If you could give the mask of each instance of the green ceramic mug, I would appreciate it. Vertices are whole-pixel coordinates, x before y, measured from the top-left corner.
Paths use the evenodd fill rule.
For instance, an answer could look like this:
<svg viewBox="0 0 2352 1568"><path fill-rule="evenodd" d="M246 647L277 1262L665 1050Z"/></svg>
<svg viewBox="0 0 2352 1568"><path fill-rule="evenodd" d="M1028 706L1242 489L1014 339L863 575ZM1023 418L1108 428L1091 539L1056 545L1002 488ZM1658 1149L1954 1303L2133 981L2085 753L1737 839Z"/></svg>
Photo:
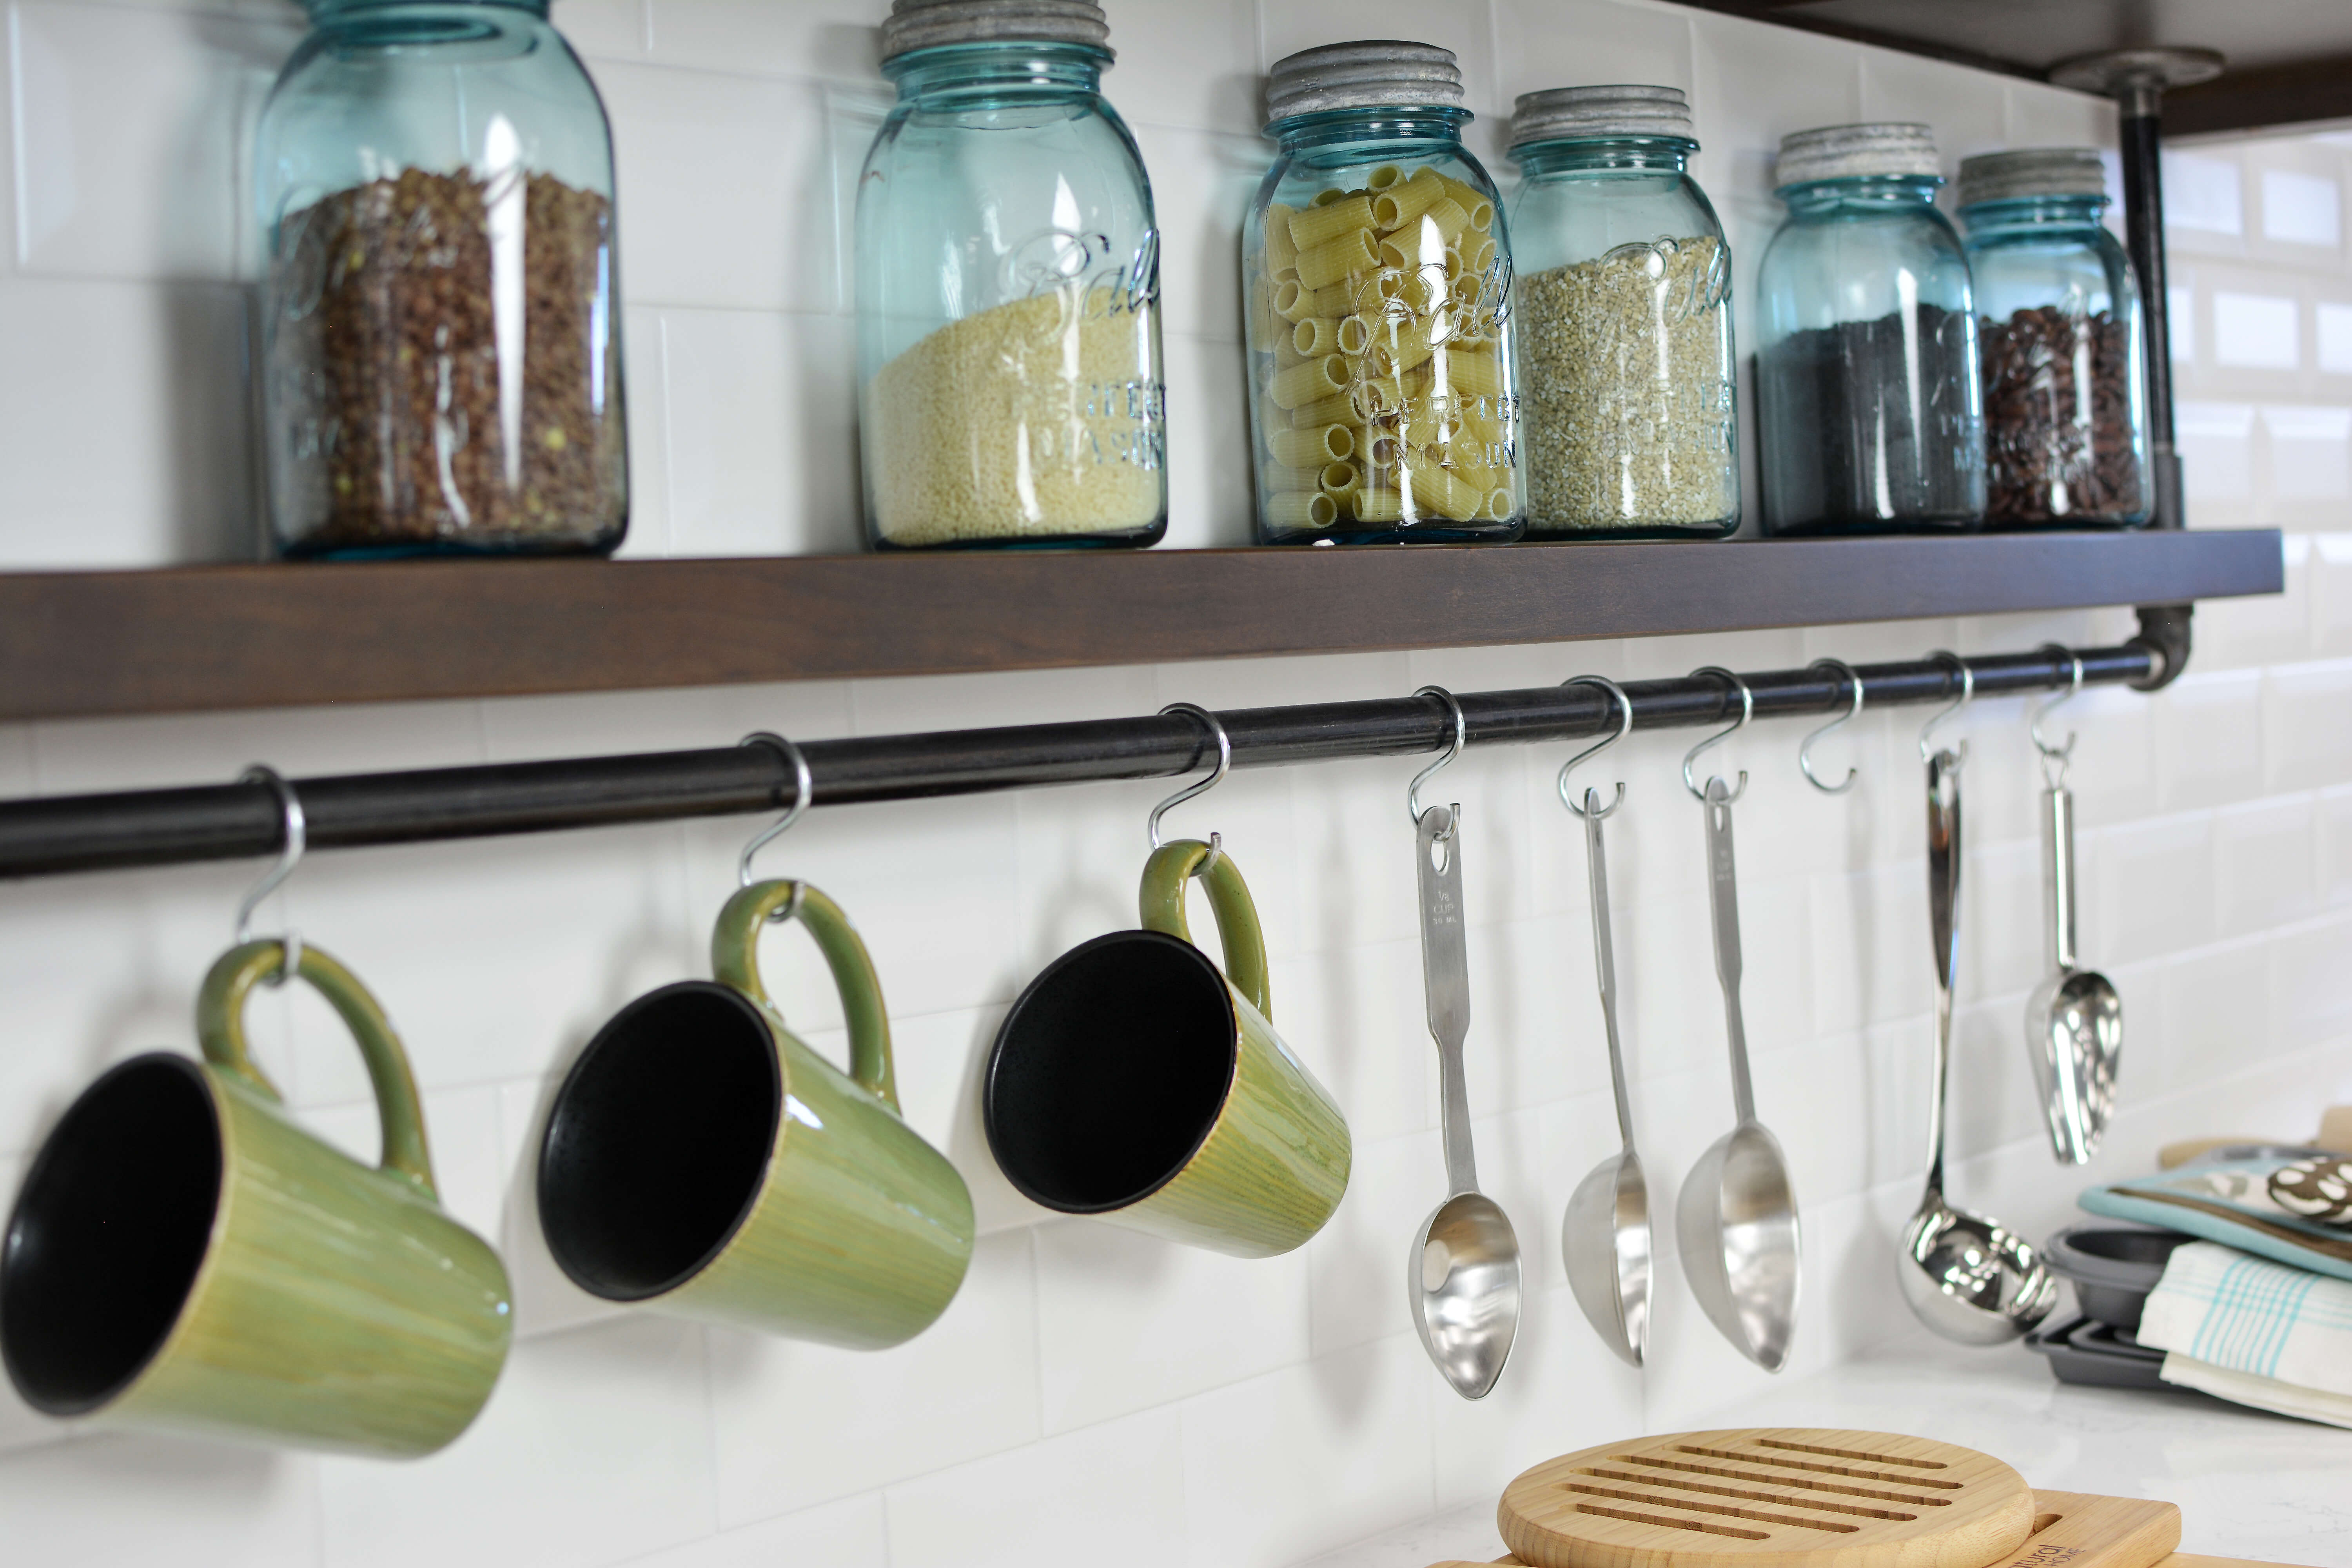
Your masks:
<svg viewBox="0 0 2352 1568"><path fill-rule="evenodd" d="M1012 1008L995 1040L986 1075L982 1110L991 1149L1010 1183L1038 1204L1240 1257L1269 1257L1297 1248L1327 1223L1345 1191L1352 1161L1349 1133L1339 1108L1272 1028L1263 934L1247 887L1230 857L1198 840L1170 842L1150 857L1139 889L1143 930L1111 933L1075 947L1038 975ZM1183 905L1192 877L1203 879L1226 955L1223 973L1191 942Z"/></svg>
<svg viewBox="0 0 2352 1568"><path fill-rule="evenodd" d="M952 1165L903 1121L896 1093L889 1032L877 979L861 938L834 901L803 883L767 880L743 889L722 910L711 942L716 982L685 982L660 988L626 1005L592 1040L558 1090L541 1150L537 1186L542 1227L554 1258L574 1282L594 1295L694 1318L863 1350L900 1344L934 1322L958 1291L975 1238L971 1196ZM845 1075L789 1032L760 979L755 945L772 914L794 912L825 955L847 1015L851 1068Z"/></svg>
<svg viewBox="0 0 2352 1568"><path fill-rule="evenodd" d="M242 1014L254 985L281 973L285 949L274 940L236 946L214 964L198 995L202 1065L170 1052L143 1055L108 1070L70 1107L37 1157L14 1211L0 1267L0 1349L17 1391L48 1415L385 1456L418 1456L443 1447L467 1427L488 1398L507 1356L512 1322L508 1276L490 1246L445 1213L436 1194L418 1096L404 1051L374 998L340 962L303 946L296 971L332 1005L356 1039L371 1074L382 1121L383 1163L367 1167L296 1126L248 1052Z"/></svg>

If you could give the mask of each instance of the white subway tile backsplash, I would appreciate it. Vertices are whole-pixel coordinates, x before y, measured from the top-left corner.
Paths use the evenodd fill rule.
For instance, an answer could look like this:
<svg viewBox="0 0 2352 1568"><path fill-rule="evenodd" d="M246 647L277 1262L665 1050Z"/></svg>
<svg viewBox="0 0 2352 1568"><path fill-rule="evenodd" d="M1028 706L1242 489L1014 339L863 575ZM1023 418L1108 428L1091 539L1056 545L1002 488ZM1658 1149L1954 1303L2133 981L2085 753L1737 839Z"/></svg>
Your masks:
<svg viewBox="0 0 2352 1568"><path fill-rule="evenodd" d="M194 1568L313 1568L320 1563L319 1460L310 1457L177 1438L110 1436L37 1447L0 1455L0 1512L6 1516L8 1553L27 1563L132 1563L167 1560Z"/></svg>
<svg viewBox="0 0 2352 1568"><path fill-rule="evenodd" d="M1433 44L1454 51L1462 72L1466 107L1489 121L1507 111L1508 104L1500 100L1489 6L1482 0L1274 0L1270 5L1262 0L1258 9L1262 69L1295 52L1331 43L1355 39L1401 39Z"/></svg>
<svg viewBox="0 0 2352 1568"><path fill-rule="evenodd" d="M2347 713L2352 713L2352 659L2276 669L2265 677L2263 733L2270 787L2276 791L2322 787L2352 781L2352 726L2346 723Z"/></svg>
<svg viewBox="0 0 2352 1568"><path fill-rule="evenodd" d="M746 556L856 552L864 541L855 419L854 333L845 317L728 310L669 310L663 313L667 414L667 513L672 555Z"/></svg>
<svg viewBox="0 0 2352 1568"><path fill-rule="evenodd" d="M2176 443L2182 461L2184 493L2189 501L2250 501L2253 492L2252 439L2254 411L2251 405L2183 401L2176 408ZM2217 321L2215 331L2218 346L2226 329Z"/></svg>
<svg viewBox="0 0 2352 1568"><path fill-rule="evenodd" d="M782 6L763 0L636 0L646 7L650 57L698 73L748 73L792 77L822 76L856 81L875 79L878 73L878 26L889 9L887 0L796 0Z"/></svg>
<svg viewBox="0 0 2352 1568"><path fill-rule="evenodd" d="M1196 0L1181 5L1129 4L1109 8L1110 44L1121 62L1104 76L1104 94L1131 125L1180 126L1237 132L1255 131L1263 121L1262 65L1259 46L1258 5L1253 0ZM1261 142L1260 174L1272 161L1273 144ZM1147 158L1156 183L1164 171Z"/></svg>
<svg viewBox="0 0 2352 1568"><path fill-rule="evenodd" d="M2323 301L2315 306L2316 342L2316 363L2323 374L2334 375L2352 375L2352 304Z"/></svg>
<svg viewBox="0 0 2352 1568"><path fill-rule="evenodd" d="M2263 229L2265 238L2302 246L2336 247L2341 238L2341 184L2336 179L2294 171L2274 169L2263 171L2261 182Z"/></svg>
<svg viewBox="0 0 2352 1568"><path fill-rule="evenodd" d="M1239 285L1242 222L1272 162L1273 147L1259 138L1138 121L1133 130L1151 185L1161 243L1162 320L1166 331L1239 346L1242 332ZM1210 465L1248 471L1242 447L1224 447ZM1238 389L1237 375L1221 384Z"/></svg>
<svg viewBox="0 0 2352 1568"><path fill-rule="evenodd" d="M2292 298L2218 290L2213 297L2215 362L2221 365L2268 370L2294 370L2302 363L2298 302Z"/></svg>
<svg viewBox="0 0 2352 1568"><path fill-rule="evenodd" d="M1690 18L1670 5L1625 4L1618 0L1499 0L1496 9L1500 73L1496 118L1507 115L1518 95L1598 81L1654 84L1691 90L1695 68Z"/></svg>
<svg viewBox="0 0 2352 1568"><path fill-rule="evenodd" d="M2281 500L2342 502L2352 499L2352 452L2347 452L2347 442L2352 442L2352 408L2266 405L2261 413L2268 435L2272 494ZM2319 509L2331 518L2345 510L2338 506Z"/></svg>
<svg viewBox="0 0 2352 1568"><path fill-rule="evenodd" d="M2150 993L2126 994L2127 1054L2118 1076L2119 1092L2126 1104L2149 1093L2196 1085L2238 1072L2271 1048L2273 1008L2269 973L2269 942L2247 940L2178 956L2164 964L2160 984ZM2159 1050L2151 1054L2138 1037L2140 1020L2152 1005L2160 1010L2162 1037Z"/></svg>
<svg viewBox="0 0 2352 1568"><path fill-rule="evenodd" d="M2228 807L2214 814L2220 930L2225 937L2247 936L2294 921L2316 911L2317 898L2315 883L2316 821L2314 799L2307 796L2293 796Z"/></svg>
<svg viewBox="0 0 2352 1568"><path fill-rule="evenodd" d="M1017 1450L951 1468L891 1488L887 1495L890 1568L1089 1568L1109 1552L1138 1568L1180 1568L1185 1561L1186 1503L1181 1418L1173 1410L1158 1410L1061 1435Z"/></svg>
<svg viewBox="0 0 2352 1568"><path fill-rule="evenodd" d="M2152 820L2104 830L2097 835L2098 879L2096 892L2085 900L2086 913L2095 910L2096 950L2104 961L2119 963L2187 950L2210 941L2216 933L2214 913L2213 832L2210 816L2200 813Z"/></svg>
<svg viewBox="0 0 2352 1568"><path fill-rule="evenodd" d="M2244 221L2241 163L2236 157L2204 152L2168 151L2163 154L2161 174L2167 230L2186 230L2200 235L2236 237L2243 233Z"/></svg>
<svg viewBox="0 0 2352 1568"><path fill-rule="evenodd" d="M1800 130L1856 121L1862 118L1864 50L1857 46L1819 38L1799 38L1785 30L1730 16L1704 12L1690 18L1694 44L1693 103L1695 122L1703 151L1692 161L1696 177L1717 202L1730 197L1769 204L1774 185L1773 169L1780 137Z"/></svg>
<svg viewBox="0 0 2352 1568"><path fill-rule="evenodd" d="M772 1568L785 1563L793 1568L890 1568L888 1525L882 1494L871 1493L705 1537L653 1555L632 1560L632 1568Z"/></svg>
<svg viewBox="0 0 2352 1568"><path fill-rule="evenodd" d="M2159 803L2165 809L2179 810L2214 805L2261 793L2263 765L2261 672L2253 669L2203 671L2191 668L2152 700L2160 761Z"/></svg>

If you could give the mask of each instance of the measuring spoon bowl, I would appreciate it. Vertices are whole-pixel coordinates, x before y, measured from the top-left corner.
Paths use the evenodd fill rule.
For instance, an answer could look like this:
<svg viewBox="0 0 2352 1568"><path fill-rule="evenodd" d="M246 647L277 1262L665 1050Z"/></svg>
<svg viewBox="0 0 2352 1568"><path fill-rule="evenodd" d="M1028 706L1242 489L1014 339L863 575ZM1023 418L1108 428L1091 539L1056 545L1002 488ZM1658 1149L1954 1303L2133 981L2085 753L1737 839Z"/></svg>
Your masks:
<svg viewBox="0 0 2352 1568"><path fill-rule="evenodd" d="M1572 1193L1562 1224L1561 1237L1567 1272L1576 1300L1597 1333L1619 1358L1636 1369L1644 1363L1648 1336L1652 1243L1646 1182L1637 1155L1630 1149L1596 1165Z"/></svg>
<svg viewBox="0 0 2352 1568"><path fill-rule="evenodd" d="M1521 1309L1520 1256L1513 1227L1499 1206L1482 1194L1465 1191L1446 1199L1427 1218L1408 1258L1408 1289L1417 1330L1429 1356L1458 1394L1470 1399L1483 1398L1499 1378L1512 1349Z"/></svg>
<svg viewBox="0 0 2352 1568"><path fill-rule="evenodd" d="M2087 1163L2100 1143L2114 1105L2116 1078L2123 1038L2123 1003L2113 983L2095 970L2073 970L2048 976L2035 987L2026 1007L2026 1028L2033 1068L2055 1156L2064 1163Z"/></svg>
<svg viewBox="0 0 2352 1568"><path fill-rule="evenodd" d="M1775 1137L1759 1122L1745 1120L1710 1147L1693 1168L1678 1196L1676 1213L1679 1256L1692 1293L1719 1331L1753 1362L1777 1373L1785 1364L1793 1335L1800 1293L1801 1236L1798 1212L1784 1155Z"/></svg>
<svg viewBox="0 0 2352 1568"><path fill-rule="evenodd" d="M1991 1346L2015 1340L2039 1324L2057 1300L2059 1282L2028 1243L1990 1218L1953 1207L1932 1191L1906 1226L1903 1241L1906 1262L1897 1271L1904 1293L1915 1314L1940 1336L1962 1344Z"/></svg>

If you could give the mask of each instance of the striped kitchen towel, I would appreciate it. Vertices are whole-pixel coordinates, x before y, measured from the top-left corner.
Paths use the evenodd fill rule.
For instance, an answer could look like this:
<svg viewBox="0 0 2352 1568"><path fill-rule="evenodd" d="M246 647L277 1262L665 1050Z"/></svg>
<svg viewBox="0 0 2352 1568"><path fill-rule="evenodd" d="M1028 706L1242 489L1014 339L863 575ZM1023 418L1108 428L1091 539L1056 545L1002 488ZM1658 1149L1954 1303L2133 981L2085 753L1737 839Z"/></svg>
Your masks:
<svg viewBox="0 0 2352 1568"><path fill-rule="evenodd" d="M2164 1379L2243 1404L2352 1427L2352 1284L2200 1240L2174 1249L2159 1284L2147 1299L2137 1339L2140 1344L2168 1352Z"/></svg>

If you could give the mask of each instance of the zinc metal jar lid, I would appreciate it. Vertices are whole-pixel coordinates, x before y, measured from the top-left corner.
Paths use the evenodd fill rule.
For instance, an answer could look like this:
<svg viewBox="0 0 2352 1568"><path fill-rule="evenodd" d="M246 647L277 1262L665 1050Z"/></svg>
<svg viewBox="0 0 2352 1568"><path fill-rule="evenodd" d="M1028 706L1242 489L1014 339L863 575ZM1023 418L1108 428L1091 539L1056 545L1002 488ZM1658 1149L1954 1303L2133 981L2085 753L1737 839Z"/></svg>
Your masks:
<svg viewBox="0 0 2352 1568"><path fill-rule="evenodd" d="M1509 144L1515 149L1540 142L1573 139L1655 137L1692 140L1692 115L1686 97L1681 89L1664 86L1614 84L1563 88L1523 94L1516 101Z"/></svg>
<svg viewBox="0 0 2352 1568"><path fill-rule="evenodd" d="M1781 139L1777 163L1777 185L1781 187L1830 179L1877 176L1909 176L1941 177L1942 170L1930 126L1922 123L1880 122L1818 128L1791 133Z"/></svg>
<svg viewBox="0 0 2352 1568"><path fill-rule="evenodd" d="M1108 54L1109 28L1102 7L1091 0L893 0L892 13L881 26L882 58L885 62L915 50L950 45L981 42L1076 43L1096 47Z"/></svg>
<svg viewBox="0 0 2352 1568"><path fill-rule="evenodd" d="M2046 196L2105 195L2105 171L2097 150L2086 148L2045 148L2018 150L1973 156L1961 161L1958 180L1957 205L1963 207L1983 203Z"/></svg>
<svg viewBox="0 0 2352 1568"><path fill-rule="evenodd" d="M1303 115L1348 109L1425 107L1459 108L1464 99L1461 73L1454 52L1433 45L1396 40L1360 40L1324 46L1295 53L1273 64L1265 90L1266 126Z"/></svg>

